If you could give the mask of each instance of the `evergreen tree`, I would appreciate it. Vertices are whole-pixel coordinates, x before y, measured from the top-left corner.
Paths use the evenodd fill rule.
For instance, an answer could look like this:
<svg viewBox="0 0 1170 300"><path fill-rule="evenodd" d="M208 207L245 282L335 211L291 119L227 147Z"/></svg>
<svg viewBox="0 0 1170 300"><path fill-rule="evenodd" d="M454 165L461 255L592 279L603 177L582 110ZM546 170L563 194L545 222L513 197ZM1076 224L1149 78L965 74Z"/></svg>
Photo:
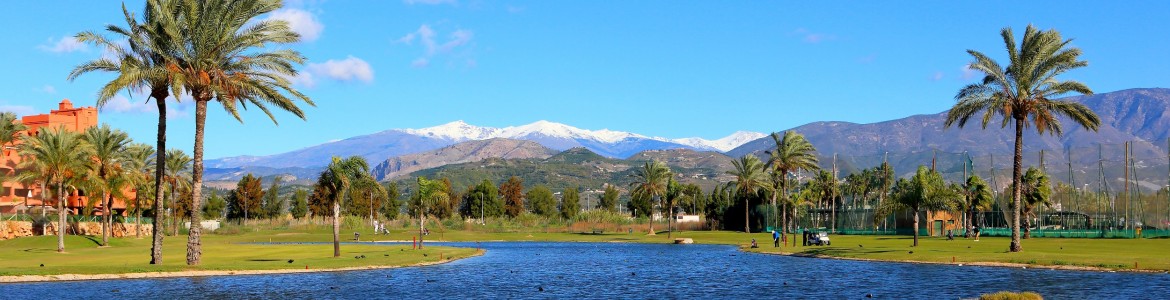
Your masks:
<svg viewBox="0 0 1170 300"><path fill-rule="evenodd" d="M386 193L386 203L381 208L380 212L384 218L392 220L397 219L401 209L401 203L399 200L400 193L396 182L391 182L384 186Z"/></svg>
<svg viewBox="0 0 1170 300"><path fill-rule="evenodd" d="M280 178L278 175L273 181L268 190L265 192L263 200L263 216L267 218L277 218L284 214L286 210L286 206L283 199L279 198Z"/></svg>
<svg viewBox="0 0 1170 300"><path fill-rule="evenodd" d="M203 207L203 217L207 219L217 219L222 217L227 205L226 200L219 196L217 192L213 190L208 201L207 205Z"/></svg>
<svg viewBox="0 0 1170 300"><path fill-rule="evenodd" d="M305 217L308 211L308 204L307 202L308 194L305 190L301 189L297 189L294 193L292 202L293 204L290 210L292 217L296 219L300 219Z"/></svg>
<svg viewBox="0 0 1170 300"><path fill-rule="evenodd" d="M562 217L571 220L577 215L580 210L580 199L578 191L576 187L564 189L562 193L562 203L560 211Z"/></svg>
<svg viewBox="0 0 1170 300"><path fill-rule="evenodd" d="M529 203L532 212L536 214L548 217L554 216L557 212L556 207L556 201L551 191L546 187L542 185L538 185L528 192L525 196Z"/></svg>
<svg viewBox="0 0 1170 300"><path fill-rule="evenodd" d="M608 211L613 212L617 210L617 204L619 199L620 193L617 188L612 185L606 185L604 193L598 196L599 198L599 202L598 209L603 209Z"/></svg>

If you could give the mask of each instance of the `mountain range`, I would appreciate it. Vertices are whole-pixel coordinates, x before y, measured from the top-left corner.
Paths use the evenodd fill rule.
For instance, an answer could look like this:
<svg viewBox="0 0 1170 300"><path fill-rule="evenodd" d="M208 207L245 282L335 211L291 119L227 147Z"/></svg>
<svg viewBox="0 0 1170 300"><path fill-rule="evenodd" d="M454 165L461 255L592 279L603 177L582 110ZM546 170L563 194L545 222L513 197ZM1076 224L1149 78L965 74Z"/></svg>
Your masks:
<svg viewBox="0 0 1170 300"><path fill-rule="evenodd" d="M208 160L209 174L224 175L208 177L230 180L233 174L252 171L271 174L288 174L297 177L318 172L331 156L362 155L372 164L379 179L386 180L448 165L472 163L488 159L540 161L554 157L557 152L573 149L583 149L607 159L637 161L655 157L675 167L700 167L707 170L725 170L731 165L728 158L751 154L766 157L764 151L774 146L772 139L764 134L740 131L716 141L696 138L670 139L610 130L587 130L548 121L541 121L526 125L500 128L482 127L456 121L433 127L418 129L395 129L323 144L281 154L259 157L247 156ZM823 167L830 167L833 154L843 156L839 166L844 173L871 166L889 158L899 173L912 171L917 165L930 164L940 152L954 157L958 153L1001 156L992 163L975 162L993 168L1005 168L1010 165L1013 135L1010 128L1001 129L998 118L984 130L976 119L963 128L942 126L947 112L941 112L867 124L844 122L814 122L790 129L803 134L818 149ZM1062 162L1064 157L1079 165L1089 165L1102 159L1121 161L1119 144L1132 140L1134 157L1147 158L1145 165L1166 165L1165 147L1170 134L1170 89L1146 88L1067 98L1082 103L1098 114L1102 123L1096 132L1087 131L1064 119L1064 136L1040 135L1033 129L1025 130L1024 149L1029 153L1047 149L1045 156ZM689 150L686 161L670 161L671 148ZM1107 145L1103 159L1098 151L1101 144ZM1026 164L1036 164L1035 157L1026 157Z"/></svg>

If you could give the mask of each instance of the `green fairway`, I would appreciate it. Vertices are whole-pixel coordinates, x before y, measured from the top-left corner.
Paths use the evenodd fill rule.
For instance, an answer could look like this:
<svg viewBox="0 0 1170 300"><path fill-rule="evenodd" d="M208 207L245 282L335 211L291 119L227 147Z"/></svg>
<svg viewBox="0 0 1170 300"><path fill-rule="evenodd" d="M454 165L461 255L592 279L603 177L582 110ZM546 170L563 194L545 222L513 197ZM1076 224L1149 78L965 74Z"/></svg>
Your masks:
<svg viewBox="0 0 1170 300"><path fill-rule="evenodd" d="M56 253L56 236L25 237L0 242L0 276L21 275L92 274L226 270L330 269L346 268L400 266L439 262L441 256L443 260L467 257L478 253L475 248L427 247L422 250L412 250L410 245L400 246L342 244L342 257L332 258L332 244L253 244L253 242L327 242L332 240L329 234L288 231L281 232L263 231L252 233L226 236L216 235L203 236L202 265L189 268L185 263L187 236L171 236L164 240L164 265L149 265L151 240L147 238L113 238L109 247L98 247L97 238L82 236L66 236L66 253Z"/></svg>

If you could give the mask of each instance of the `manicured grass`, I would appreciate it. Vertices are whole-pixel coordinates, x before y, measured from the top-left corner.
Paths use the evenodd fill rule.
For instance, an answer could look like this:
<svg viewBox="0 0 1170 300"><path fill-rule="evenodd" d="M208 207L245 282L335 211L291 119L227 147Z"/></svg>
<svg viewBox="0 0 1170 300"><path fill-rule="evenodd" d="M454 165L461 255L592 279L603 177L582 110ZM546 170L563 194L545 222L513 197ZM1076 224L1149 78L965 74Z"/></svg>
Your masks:
<svg viewBox="0 0 1170 300"><path fill-rule="evenodd" d="M201 266L189 267L185 264L187 236L171 236L164 239L164 265L150 265L150 238L112 238L110 247L97 247L101 237L66 236L66 253L56 253L56 236L25 237L0 242L0 275L113 274L125 273L224 270L329 269L363 267L411 265L438 261L471 256L478 252L475 248L427 247L421 250L412 250L410 245L400 246L342 244L342 257L334 258L331 244L254 244L250 242L331 242L331 236L318 233L262 231L237 235L208 235L203 238L203 254Z"/></svg>

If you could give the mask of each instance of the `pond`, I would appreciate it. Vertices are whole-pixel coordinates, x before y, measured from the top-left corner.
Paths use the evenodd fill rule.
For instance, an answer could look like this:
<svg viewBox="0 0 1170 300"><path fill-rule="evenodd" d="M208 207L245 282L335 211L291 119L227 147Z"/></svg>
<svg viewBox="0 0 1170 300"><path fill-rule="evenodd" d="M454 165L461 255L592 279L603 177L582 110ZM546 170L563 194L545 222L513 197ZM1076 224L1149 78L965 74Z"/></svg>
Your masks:
<svg viewBox="0 0 1170 300"><path fill-rule="evenodd" d="M732 246L718 245L680 245L601 243L496 242L481 244L488 251L485 255L441 265L393 269L292 274L36 283L0 284L0 297L11 299L64 298L75 299L132 298L146 299L231 298L267 299L274 298L354 299L547 298L636 298L640 299L715 298L743 299L752 298L797 298L864 299L868 295L880 299L951 299L976 297L983 293L1005 290L1030 290L1040 292L1046 299L1165 299L1170 293L1170 275L1162 273L1119 273L874 262L806 258L744 253ZM434 243L456 246L475 247L476 243Z"/></svg>

